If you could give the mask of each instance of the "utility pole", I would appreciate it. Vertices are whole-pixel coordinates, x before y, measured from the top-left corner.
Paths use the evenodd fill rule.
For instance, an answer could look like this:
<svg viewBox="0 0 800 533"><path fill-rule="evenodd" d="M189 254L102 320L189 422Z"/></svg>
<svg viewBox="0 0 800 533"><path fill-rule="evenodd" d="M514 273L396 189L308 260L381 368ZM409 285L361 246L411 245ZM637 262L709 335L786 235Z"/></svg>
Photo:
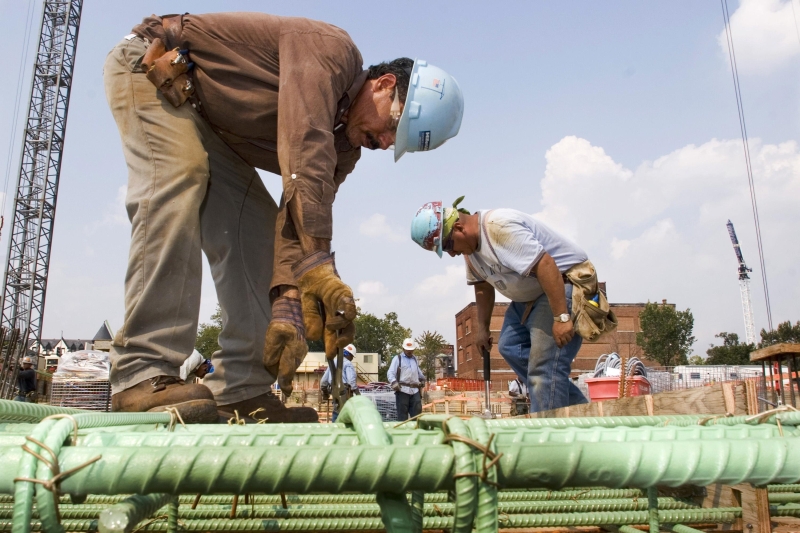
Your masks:
<svg viewBox="0 0 800 533"><path fill-rule="evenodd" d="M43 10L19 167L3 288L2 316L0 325L9 330L19 330L17 358L24 356L30 340L40 341L60 172L80 20L83 0L45 0ZM19 362L14 360L13 370L6 364L2 370L2 383L6 385L9 372L17 373ZM9 398L13 391L13 386L0 389L0 397Z"/></svg>
<svg viewBox="0 0 800 533"><path fill-rule="evenodd" d="M732 222L728 219L727 227L738 262L738 275L745 326L745 339L747 344L755 344L755 329L750 287L750 279L748 274L753 271L745 263L735 231Z"/></svg>

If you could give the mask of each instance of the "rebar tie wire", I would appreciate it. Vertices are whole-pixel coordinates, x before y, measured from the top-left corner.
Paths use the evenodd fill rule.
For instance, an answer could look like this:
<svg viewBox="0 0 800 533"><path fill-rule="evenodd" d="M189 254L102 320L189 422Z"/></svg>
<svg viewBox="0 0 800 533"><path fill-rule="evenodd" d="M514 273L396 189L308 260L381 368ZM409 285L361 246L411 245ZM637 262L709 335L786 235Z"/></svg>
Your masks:
<svg viewBox="0 0 800 533"><path fill-rule="evenodd" d="M30 436L26 436L26 440L38 446L50 454L52 461L47 460L44 456L34 451L26 445L22 445L22 450L32 455L51 470L53 477L49 480L43 480L34 478L22 477L14 478L14 482L22 481L41 485L47 490L52 493L56 512L57 522L61 522L59 507L60 493L59 486L62 481L75 473L101 459L102 455L93 458L80 465L61 473L58 462L58 458L54 451L42 442Z"/></svg>
<svg viewBox="0 0 800 533"><path fill-rule="evenodd" d="M173 432L176 426L176 422L180 422L181 426L185 427L186 429L186 425L183 420L177 408L175 407L165 407L165 412L169 413L170 417L170 421L167 427L168 432ZM77 434L77 422L76 424L76 436Z"/></svg>
<svg viewBox="0 0 800 533"><path fill-rule="evenodd" d="M482 453L482 468L483 472L477 472L454 474L453 479L464 477L477 477L483 482L500 489L499 483L488 480L489 469L495 466L499 460L503 455L503 453L496 454L490 450L491 443L496 434L491 433L487 445L485 446L470 438L456 434L448 433L445 427L446 435L442 442L444 444L454 441L462 442ZM487 459L492 459L487 466ZM442 426L446 426L445 422Z"/></svg>
<svg viewBox="0 0 800 533"><path fill-rule="evenodd" d="M799 411L791 405L784 405L749 417L745 419L745 422L750 423L751 421L756 420L758 424L765 423L765 421L773 415L779 413L788 411L793 412Z"/></svg>

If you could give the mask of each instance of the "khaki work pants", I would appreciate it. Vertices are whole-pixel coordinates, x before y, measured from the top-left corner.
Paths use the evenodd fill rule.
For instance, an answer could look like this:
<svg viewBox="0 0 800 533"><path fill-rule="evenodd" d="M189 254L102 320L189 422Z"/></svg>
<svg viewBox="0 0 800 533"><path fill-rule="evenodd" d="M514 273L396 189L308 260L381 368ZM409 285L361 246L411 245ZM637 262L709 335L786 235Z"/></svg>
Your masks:
<svg viewBox="0 0 800 533"><path fill-rule="evenodd" d="M268 295L272 275L275 222L279 210L254 168L248 165L213 132L208 124L188 102L177 109L171 106L141 72L140 63L147 44L138 37L122 41L109 53L104 68L105 89L110 108L119 129L129 173L126 207L132 225L129 261L126 275L124 326L115 334L110 355L112 393L117 393L158 375L179 376L180 366L193 350L198 324L201 284L201 249L209 261L222 313L221 349L212 356L215 372L203 379L221 406L261 395L276 380L262 366L264 337L271 311Z"/></svg>

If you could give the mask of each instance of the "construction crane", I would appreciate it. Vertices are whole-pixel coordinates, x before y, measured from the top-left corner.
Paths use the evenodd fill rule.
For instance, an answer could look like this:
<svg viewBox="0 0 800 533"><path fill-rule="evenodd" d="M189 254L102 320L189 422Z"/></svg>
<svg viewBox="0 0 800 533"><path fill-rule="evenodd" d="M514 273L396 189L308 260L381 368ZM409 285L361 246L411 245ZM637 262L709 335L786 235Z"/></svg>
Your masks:
<svg viewBox="0 0 800 533"><path fill-rule="evenodd" d="M738 275L740 290L745 326L745 335L746 343L750 344L754 344L756 340L755 335L755 329L750 288L750 279L748 273L752 272L752 268L748 268L744 260L738 240L732 222L728 219L727 226L728 231L738 262Z"/></svg>
<svg viewBox="0 0 800 533"><path fill-rule="evenodd" d="M24 356L30 340L40 341L60 172L80 20L83 0L44 0L43 9L32 83L15 194L6 268L4 277L1 325L9 331L18 330L16 358ZM0 376L0 397L9 398L13 391L14 377L19 368L18 361L5 361Z"/></svg>

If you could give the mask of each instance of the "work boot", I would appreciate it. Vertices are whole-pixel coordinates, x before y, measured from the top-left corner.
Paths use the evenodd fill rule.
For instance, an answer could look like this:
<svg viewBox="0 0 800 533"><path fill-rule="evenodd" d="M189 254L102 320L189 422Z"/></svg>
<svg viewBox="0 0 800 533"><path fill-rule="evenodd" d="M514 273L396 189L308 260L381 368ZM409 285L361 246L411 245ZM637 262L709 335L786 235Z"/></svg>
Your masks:
<svg viewBox="0 0 800 533"><path fill-rule="evenodd" d="M181 379L170 376L159 376L140 383L133 387L112 395L112 411L119 412L162 412L172 407L176 408L185 423L215 423L218 419L215 402L212 393L207 387L197 384L187 384Z"/></svg>
<svg viewBox="0 0 800 533"><path fill-rule="evenodd" d="M318 415L315 409L308 407L299 407L287 408L276 395L269 391L261 395L240 402L218 406L219 416L227 420L233 418L236 423L238 414L238 420L242 420L247 423L255 423L265 421L262 423L318 423Z"/></svg>

